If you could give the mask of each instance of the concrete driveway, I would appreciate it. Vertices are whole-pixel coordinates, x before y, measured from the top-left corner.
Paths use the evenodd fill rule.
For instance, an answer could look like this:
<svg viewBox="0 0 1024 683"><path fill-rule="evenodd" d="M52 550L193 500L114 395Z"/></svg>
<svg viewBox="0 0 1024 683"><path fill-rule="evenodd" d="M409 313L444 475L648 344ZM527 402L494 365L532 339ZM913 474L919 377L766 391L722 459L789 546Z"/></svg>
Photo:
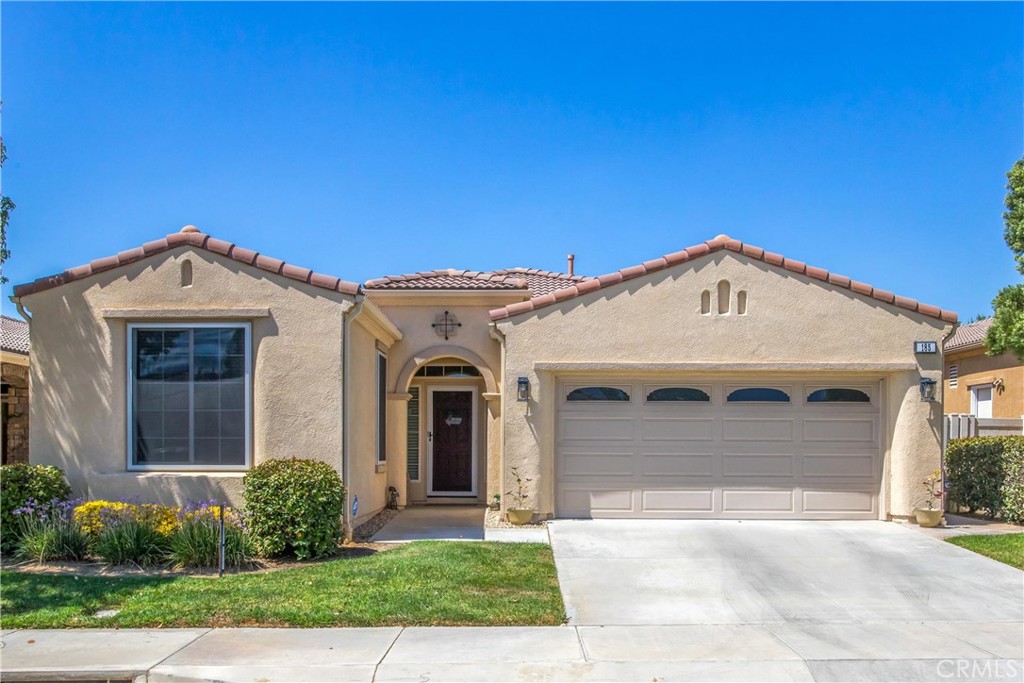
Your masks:
<svg viewBox="0 0 1024 683"><path fill-rule="evenodd" d="M781 625L842 624L860 625L932 622L947 630L965 622L995 624L994 629L1020 635L1024 612L1024 572L894 523L858 522L559 520L549 525L558 574L572 625L777 624Z"/></svg>

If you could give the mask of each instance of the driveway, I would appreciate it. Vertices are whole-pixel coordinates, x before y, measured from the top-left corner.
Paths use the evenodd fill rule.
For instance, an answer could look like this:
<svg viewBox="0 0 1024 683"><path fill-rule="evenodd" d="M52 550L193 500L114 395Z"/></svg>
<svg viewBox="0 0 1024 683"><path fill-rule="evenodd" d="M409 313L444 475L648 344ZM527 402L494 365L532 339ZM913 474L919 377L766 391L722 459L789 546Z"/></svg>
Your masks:
<svg viewBox="0 0 1024 683"><path fill-rule="evenodd" d="M933 622L941 629L956 629L958 623L993 624L992 629L1020 634L1024 617L1024 572L896 524L883 522L595 520L558 520L549 525L558 574L572 625L765 624L794 625L821 624L899 624Z"/></svg>

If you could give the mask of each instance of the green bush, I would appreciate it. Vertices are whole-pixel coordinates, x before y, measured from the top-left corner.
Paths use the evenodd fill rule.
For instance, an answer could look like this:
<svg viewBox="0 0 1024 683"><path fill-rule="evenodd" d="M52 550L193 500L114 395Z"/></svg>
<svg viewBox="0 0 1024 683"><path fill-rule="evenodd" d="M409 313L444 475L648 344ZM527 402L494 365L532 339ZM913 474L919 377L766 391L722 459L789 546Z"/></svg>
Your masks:
<svg viewBox="0 0 1024 683"><path fill-rule="evenodd" d="M5 552L16 547L20 531L20 525L16 523L14 511L24 507L32 501L41 504L65 501L70 498L71 490L60 469L52 466L18 464L0 465L0 545Z"/></svg>
<svg viewBox="0 0 1024 683"><path fill-rule="evenodd" d="M30 500L26 505L13 511L17 524L19 540L16 545L16 554L23 559L33 560L41 563L58 560L82 560L89 554L92 538L74 518L74 503L67 501L38 504Z"/></svg>
<svg viewBox="0 0 1024 683"><path fill-rule="evenodd" d="M1024 522L1024 437L1018 436L1001 437L974 437L949 441L946 453L946 468L947 494L950 502L967 508L972 512L982 512L992 516L999 516L1009 521Z"/></svg>
<svg viewBox="0 0 1024 683"><path fill-rule="evenodd" d="M342 537L341 524L345 501L345 489L337 472L327 463L311 460L291 459L287 460L270 460L254 467L244 477L244 494L246 503L247 523L256 551L265 556L275 556L291 552L299 559L315 558L335 552Z"/></svg>
<svg viewBox="0 0 1024 683"><path fill-rule="evenodd" d="M157 564L167 560L169 545L168 536L161 532L158 527L159 521L156 516L143 509L134 506L123 510L109 510L103 515L102 526L94 545L94 552L102 559L111 564L134 564L140 566L147 566Z"/></svg>

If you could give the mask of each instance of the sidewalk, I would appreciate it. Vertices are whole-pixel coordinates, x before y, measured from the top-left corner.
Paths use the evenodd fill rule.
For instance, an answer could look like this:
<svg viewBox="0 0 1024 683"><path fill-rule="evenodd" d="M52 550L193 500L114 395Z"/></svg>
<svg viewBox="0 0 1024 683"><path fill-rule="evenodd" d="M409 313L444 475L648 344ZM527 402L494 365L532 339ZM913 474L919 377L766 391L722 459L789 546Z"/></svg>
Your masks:
<svg viewBox="0 0 1024 683"><path fill-rule="evenodd" d="M942 624L816 624L776 623L757 625L618 626L265 629L61 630L19 630L2 632L2 681L110 680L161 683L192 681L390 681L738 681L959 680L999 680L1021 680L1022 669L1019 623Z"/></svg>

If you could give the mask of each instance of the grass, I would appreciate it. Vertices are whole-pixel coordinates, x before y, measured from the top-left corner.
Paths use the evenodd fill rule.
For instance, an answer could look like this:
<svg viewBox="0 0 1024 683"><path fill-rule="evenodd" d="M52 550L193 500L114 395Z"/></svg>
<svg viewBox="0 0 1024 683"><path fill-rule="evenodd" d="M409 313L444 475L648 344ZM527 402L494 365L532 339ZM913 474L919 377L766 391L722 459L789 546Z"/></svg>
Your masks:
<svg viewBox="0 0 1024 683"><path fill-rule="evenodd" d="M1024 570L1024 533L1012 533L1014 534L970 535L957 536L946 539L948 542L994 559L1014 567Z"/></svg>
<svg viewBox="0 0 1024 683"><path fill-rule="evenodd" d="M9 571L0 572L0 610L3 628L265 626L319 627L336 626L437 625L553 625L563 623L565 616L550 548L542 544L417 542L386 552L268 573L232 575L219 579L202 577L80 577ZM97 610L120 610L114 617L92 617Z"/></svg>

